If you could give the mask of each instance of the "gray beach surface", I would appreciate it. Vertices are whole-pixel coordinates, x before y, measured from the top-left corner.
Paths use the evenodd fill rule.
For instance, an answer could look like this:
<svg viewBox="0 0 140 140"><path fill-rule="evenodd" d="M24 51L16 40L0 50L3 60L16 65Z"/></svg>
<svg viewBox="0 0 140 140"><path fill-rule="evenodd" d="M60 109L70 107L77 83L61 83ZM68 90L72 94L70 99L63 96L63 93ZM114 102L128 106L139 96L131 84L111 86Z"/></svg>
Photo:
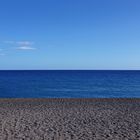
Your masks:
<svg viewBox="0 0 140 140"><path fill-rule="evenodd" d="M140 140L140 99L0 99L0 140Z"/></svg>

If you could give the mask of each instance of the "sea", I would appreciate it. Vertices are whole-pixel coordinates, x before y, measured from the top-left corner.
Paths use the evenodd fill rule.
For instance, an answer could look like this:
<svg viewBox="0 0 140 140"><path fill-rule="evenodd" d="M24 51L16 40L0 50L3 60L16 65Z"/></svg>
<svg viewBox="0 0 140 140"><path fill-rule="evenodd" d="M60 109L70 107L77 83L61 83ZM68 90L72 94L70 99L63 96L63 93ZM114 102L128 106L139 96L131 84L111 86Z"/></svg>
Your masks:
<svg viewBox="0 0 140 140"><path fill-rule="evenodd" d="M122 70L124 71L118 70L1 70L0 73L0 98L134 98L139 98L140 96L140 71Z"/></svg>

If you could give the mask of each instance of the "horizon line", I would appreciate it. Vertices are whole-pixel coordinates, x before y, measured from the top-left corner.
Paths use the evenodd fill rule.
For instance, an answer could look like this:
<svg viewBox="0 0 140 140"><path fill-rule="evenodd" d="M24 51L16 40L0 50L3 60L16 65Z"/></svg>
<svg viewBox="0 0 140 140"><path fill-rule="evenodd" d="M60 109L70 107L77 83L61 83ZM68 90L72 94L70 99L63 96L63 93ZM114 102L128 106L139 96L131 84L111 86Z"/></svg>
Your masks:
<svg viewBox="0 0 140 140"><path fill-rule="evenodd" d="M140 71L140 69L0 69L0 71L48 71L46 70L51 71Z"/></svg>

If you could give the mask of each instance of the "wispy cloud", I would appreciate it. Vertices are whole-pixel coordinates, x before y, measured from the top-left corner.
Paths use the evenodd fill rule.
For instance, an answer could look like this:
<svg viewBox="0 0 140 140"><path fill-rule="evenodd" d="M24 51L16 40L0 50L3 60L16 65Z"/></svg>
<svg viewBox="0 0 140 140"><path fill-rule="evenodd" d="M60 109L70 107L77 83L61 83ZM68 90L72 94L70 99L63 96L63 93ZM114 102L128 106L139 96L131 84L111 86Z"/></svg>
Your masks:
<svg viewBox="0 0 140 140"><path fill-rule="evenodd" d="M15 41L5 41L2 43L9 44L15 44Z"/></svg>
<svg viewBox="0 0 140 140"><path fill-rule="evenodd" d="M27 45L27 46L35 44L33 43L35 42L27 41L4 41L4 43L8 44L12 44L23 45Z"/></svg>
<svg viewBox="0 0 140 140"><path fill-rule="evenodd" d="M9 44L13 46L13 45L16 46L16 49L23 50L34 50L37 48L33 47L34 43L35 42L29 41L4 41L4 43Z"/></svg>
<svg viewBox="0 0 140 140"><path fill-rule="evenodd" d="M0 53L0 56L5 56L5 53Z"/></svg>
<svg viewBox="0 0 140 140"><path fill-rule="evenodd" d="M4 54L3 49L0 48L0 56L5 56L5 52Z"/></svg>
<svg viewBox="0 0 140 140"><path fill-rule="evenodd" d="M35 42L26 41L18 41L20 42L16 42L16 44L21 45L25 46L23 45L28 46L35 44L33 43Z"/></svg>
<svg viewBox="0 0 140 140"><path fill-rule="evenodd" d="M29 46L19 46L21 47L17 47L17 49L22 50L35 50L36 48Z"/></svg>

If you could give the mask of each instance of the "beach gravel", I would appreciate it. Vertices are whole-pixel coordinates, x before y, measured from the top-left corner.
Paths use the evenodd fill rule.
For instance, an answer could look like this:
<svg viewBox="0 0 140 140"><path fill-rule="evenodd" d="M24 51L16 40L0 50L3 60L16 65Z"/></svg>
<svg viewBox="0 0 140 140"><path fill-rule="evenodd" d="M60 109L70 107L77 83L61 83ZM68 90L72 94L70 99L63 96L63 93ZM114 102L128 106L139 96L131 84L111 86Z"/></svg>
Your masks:
<svg viewBox="0 0 140 140"><path fill-rule="evenodd" d="M140 140L140 99L96 99L91 99L0 99L0 140Z"/></svg>

